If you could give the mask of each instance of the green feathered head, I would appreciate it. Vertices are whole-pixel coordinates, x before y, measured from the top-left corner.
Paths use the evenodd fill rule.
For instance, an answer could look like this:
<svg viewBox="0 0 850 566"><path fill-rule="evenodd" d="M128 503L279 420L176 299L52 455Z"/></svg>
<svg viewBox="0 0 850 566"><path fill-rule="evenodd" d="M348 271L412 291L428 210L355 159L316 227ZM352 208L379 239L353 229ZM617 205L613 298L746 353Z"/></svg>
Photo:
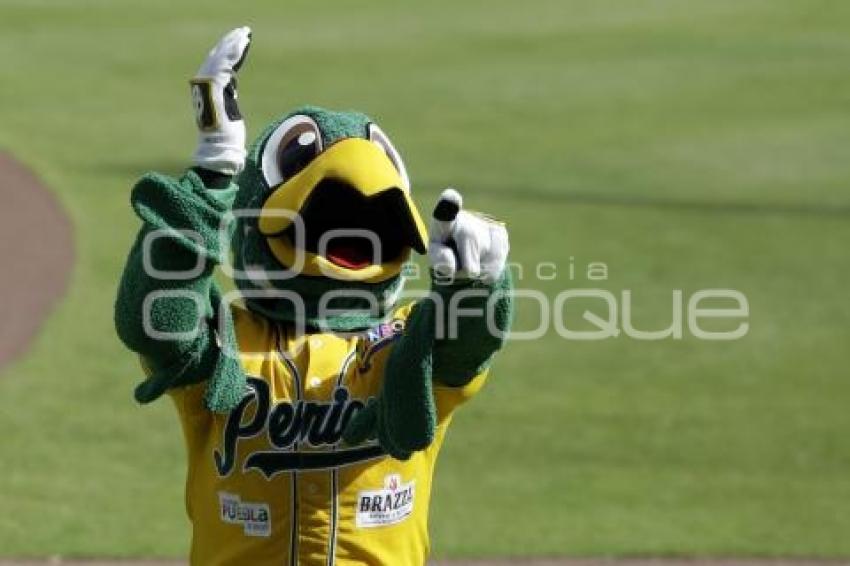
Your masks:
<svg viewBox="0 0 850 566"><path fill-rule="evenodd" d="M404 164L386 134L365 115L353 112L334 112L314 107L303 107L270 124L250 149L244 170L236 179L240 189L233 209L237 217L232 241L236 282L249 308L273 319L306 323L310 327L343 331L367 328L382 320L395 303L403 283L402 270L413 249L424 254L427 240L426 228L410 195L410 186Z"/></svg>

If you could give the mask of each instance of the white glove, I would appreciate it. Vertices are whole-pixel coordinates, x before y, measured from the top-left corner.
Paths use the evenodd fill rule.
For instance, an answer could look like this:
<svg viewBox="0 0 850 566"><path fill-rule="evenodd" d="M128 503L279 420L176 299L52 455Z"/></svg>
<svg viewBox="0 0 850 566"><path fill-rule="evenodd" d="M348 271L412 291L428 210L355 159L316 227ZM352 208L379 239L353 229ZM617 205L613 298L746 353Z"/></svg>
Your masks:
<svg viewBox="0 0 850 566"><path fill-rule="evenodd" d="M504 224L481 214L463 210L462 197L455 189L449 188L443 191L434 210L431 222L428 255L433 270L438 278L451 279L478 279L488 283L495 281L504 270L509 249L509 241L507 231Z"/></svg>
<svg viewBox="0 0 850 566"><path fill-rule="evenodd" d="M199 130L198 144L193 157L194 163L198 166L227 175L236 175L244 166L246 152L245 145L246 137L245 126L236 102L236 82L235 75L243 63L251 41L251 30L247 27L239 27L227 33L210 52L194 78L190 81L197 125Z"/></svg>

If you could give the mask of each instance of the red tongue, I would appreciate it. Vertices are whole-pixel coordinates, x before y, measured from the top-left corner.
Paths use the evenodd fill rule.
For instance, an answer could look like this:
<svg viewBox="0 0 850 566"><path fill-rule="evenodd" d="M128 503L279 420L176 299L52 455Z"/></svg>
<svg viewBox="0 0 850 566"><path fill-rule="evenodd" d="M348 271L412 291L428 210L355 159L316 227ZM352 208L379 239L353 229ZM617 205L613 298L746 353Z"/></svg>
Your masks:
<svg viewBox="0 0 850 566"><path fill-rule="evenodd" d="M368 244L360 239L348 240L340 238L330 240L326 252L328 260L337 265L349 269L362 269L370 265L372 259Z"/></svg>

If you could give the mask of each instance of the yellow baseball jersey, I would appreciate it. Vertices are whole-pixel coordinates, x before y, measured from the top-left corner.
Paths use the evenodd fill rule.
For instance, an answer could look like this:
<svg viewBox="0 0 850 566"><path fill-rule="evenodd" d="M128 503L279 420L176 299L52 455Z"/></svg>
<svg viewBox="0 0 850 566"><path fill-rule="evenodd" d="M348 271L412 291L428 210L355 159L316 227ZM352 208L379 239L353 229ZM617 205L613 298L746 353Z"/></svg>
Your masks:
<svg viewBox="0 0 850 566"><path fill-rule="evenodd" d="M434 444L403 462L385 455L376 442L350 447L341 442L341 433L352 415L380 392L386 359L402 333L410 305L398 310L389 322L358 335L314 334L295 336L290 328L236 306L233 315L242 364L250 384L241 404L228 414L214 414L204 407L205 382L169 391L180 416L188 453L186 506L193 530L191 564L204 566L247 565L371 565L418 566L425 563L429 548L427 522L434 464L454 409L474 394L487 378L482 373L461 389L434 384L439 420Z"/></svg>

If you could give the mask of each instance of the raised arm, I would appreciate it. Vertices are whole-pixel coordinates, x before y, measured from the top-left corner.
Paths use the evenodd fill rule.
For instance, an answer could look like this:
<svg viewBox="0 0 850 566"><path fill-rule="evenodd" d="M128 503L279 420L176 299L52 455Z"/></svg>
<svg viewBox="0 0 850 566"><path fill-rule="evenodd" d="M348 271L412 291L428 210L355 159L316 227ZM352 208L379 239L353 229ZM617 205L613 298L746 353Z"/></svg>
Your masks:
<svg viewBox="0 0 850 566"><path fill-rule="evenodd" d="M231 179L243 168L245 157L245 126L237 108L235 74L244 60L251 38L249 28L238 28L226 34L210 52L191 84L199 136L191 167L179 179L151 172L137 182L131 193L132 207L143 223L126 262L115 305L115 323L118 336L127 347L140 355L147 377L135 390L136 399L143 404L156 399L171 387L210 379L206 404L213 410L228 411L241 397L244 379L237 359L223 354L225 344L235 351L232 325L218 316L229 317L227 309L219 309L220 294L211 274L228 251L229 229L224 223L238 189Z"/></svg>
<svg viewBox="0 0 850 566"><path fill-rule="evenodd" d="M413 451L425 449L433 441L439 416L433 388L437 385L461 388L486 371L494 355L503 345L512 320L513 308L511 279L506 263L509 246L507 231L503 224L483 215L463 210L461 194L451 188L443 192L433 213L428 254L432 269L432 294L413 305L402 336L395 344L388 358L380 397L354 419L344 435L347 443L356 444L369 437L376 436L383 448L396 459L407 459Z"/></svg>
<svg viewBox="0 0 850 566"><path fill-rule="evenodd" d="M508 233L503 223L481 214L464 210L461 195L453 189L447 189L442 193L435 209L430 231L429 257L433 271L432 289L442 298L438 302L444 314L437 319L438 329L434 344L433 375L438 382L455 387L464 386L476 376L487 369L494 355L503 346L512 318L513 310L511 273L505 268L509 247Z"/></svg>

